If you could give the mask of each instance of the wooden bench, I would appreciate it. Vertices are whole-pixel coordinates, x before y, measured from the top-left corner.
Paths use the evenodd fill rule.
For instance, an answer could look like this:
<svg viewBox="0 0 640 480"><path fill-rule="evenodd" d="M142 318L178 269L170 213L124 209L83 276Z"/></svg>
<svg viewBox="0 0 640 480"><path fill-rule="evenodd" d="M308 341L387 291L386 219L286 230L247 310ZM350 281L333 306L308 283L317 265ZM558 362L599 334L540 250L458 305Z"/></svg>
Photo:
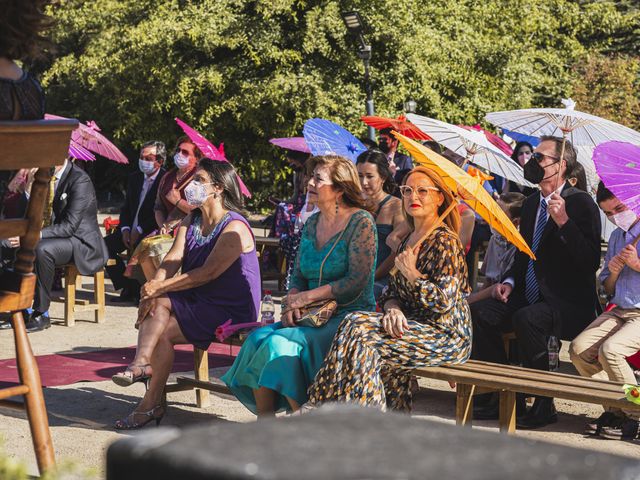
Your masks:
<svg viewBox="0 0 640 480"><path fill-rule="evenodd" d="M285 256L280 248L280 242L278 238L270 237L265 237L255 236L256 245L256 249L260 257L264 256L265 251L270 250L276 254L276 259L277 271L262 271L263 264L260 260L261 276L261 282L272 280L278 280L278 288L281 292L285 290L285 286L287 271L287 265Z"/></svg>
<svg viewBox="0 0 640 480"><path fill-rule="evenodd" d="M511 433L515 432L516 418L516 393L545 396L640 411L640 406L627 401L624 396L621 383L553 372L542 371L513 366L471 360L461 365L415 369L413 373L420 377L443 380L456 383L456 424L461 425L471 425L473 409L473 395L495 391L499 392L499 423L501 431Z"/></svg>
<svg viewBox="0 0 640 480"><path fill-rule="evenodd" d="M82 276L78 271L74 264L68 264L63 266L65 272L64 279L64 297L53 298L54 301L60 301L64 302L64 325L72 328L75 324L75 313L85 311L94 311L95 318L95 322L100 324L105 322L105 298L104 269L101 269L92 275L94 280L93 302L85 299L76 299L76 290L82 286L78 284Z"/></svg>
<svg viewBox="0 0 640 480"><path fill-rule="evenodd" d="M423 368L414 370L413 374L420 377L442 380L456 383L456 403L455 416L457 425L472 426L473 396L480 393L499 392L499 427L501 432L514 433L516 428L516 393L520 393L553 397L632 410L640 410L640 406L627 401L624 396L621 384L609 381L559 373L535 370L514 366L471 360L461 365ZM166 385L165 393L196 389L196 403L199 408L210 405L209 391L224 394L231 394L227 386L220 381L211 381L209 377L208 356L203 350L194 349L194 377L181 375L176 378L176 383ZM234 346L240 346L242 342L236 339L227 343Z"/></svg>

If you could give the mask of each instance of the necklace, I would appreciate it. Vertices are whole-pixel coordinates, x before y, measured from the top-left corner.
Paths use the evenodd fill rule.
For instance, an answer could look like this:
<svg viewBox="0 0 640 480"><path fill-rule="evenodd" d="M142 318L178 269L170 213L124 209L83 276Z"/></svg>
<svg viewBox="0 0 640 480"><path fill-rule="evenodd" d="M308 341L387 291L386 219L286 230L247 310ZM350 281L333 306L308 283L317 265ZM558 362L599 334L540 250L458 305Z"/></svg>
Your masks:
<svg viewBox="0 0 640 480"><path fill-rule="evenodd" d="M198 245L202 245L209 242L213 238L218 235L222 227L230 216L228 211L220 220L215 226L210 233L206 236L202 236L202 214L198 215L194 220L193 231L193 235L195 240Z"/></svg>

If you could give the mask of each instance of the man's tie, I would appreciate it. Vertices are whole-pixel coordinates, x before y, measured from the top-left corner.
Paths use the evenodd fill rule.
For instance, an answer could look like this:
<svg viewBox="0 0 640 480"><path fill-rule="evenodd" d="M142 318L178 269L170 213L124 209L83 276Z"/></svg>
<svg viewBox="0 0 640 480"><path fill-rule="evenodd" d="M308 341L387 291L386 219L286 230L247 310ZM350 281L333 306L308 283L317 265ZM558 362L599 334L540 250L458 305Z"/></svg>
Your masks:
<svg viewBox="0 0 640 480"><path fill-rule="evenodd" d="M49 188L48 192L47 201L43 215L43 228L51 225L53 212L53 202L55 191L55 186L56 178L54 174L52 174L49 183Z"/></svg>
<svg viewBox="0 0 640 480"><path fill-rule="evenodd" d="M525 280L525 296L530 305L537 302L540 296L539 288L535 274L534 267L534 261L529 258ZM536 254L547 222L547 202L543 197L540 202L540 207L536 226L533 237L532 246L532 251Z"/></svg>

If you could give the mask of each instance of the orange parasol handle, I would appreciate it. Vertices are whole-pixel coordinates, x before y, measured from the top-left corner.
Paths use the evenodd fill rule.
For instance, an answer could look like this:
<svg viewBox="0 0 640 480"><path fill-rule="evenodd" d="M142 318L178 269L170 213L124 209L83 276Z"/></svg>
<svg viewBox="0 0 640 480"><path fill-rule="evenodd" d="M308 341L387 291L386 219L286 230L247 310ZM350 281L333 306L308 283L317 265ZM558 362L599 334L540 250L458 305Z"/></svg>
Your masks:
<svg viewBox="0 0 640 480"><path fill-rule="evenodd" d="M448 207L438 218L433 224L427 231L423 237L412 247L413 251L417 254L422 244L431 234L443 221L446 216L455 208L457 207L457 204L454 200ZM395 266L391 269L390 274L394 274L399 270Z"/></svg>
<svg viewBox="0 0 640 480"><path fill-rule="evenodd" d="M640 240L640 235L638 235L633 241L630 245L633 245L631 246L636 247L638 243Z"/></svg>

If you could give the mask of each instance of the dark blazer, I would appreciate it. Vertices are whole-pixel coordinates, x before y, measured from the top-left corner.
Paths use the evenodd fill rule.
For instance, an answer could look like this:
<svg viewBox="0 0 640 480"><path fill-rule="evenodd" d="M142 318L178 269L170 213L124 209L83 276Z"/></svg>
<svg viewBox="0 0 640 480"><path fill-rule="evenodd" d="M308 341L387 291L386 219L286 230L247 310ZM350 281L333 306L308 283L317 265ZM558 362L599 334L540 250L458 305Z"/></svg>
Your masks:
<svg viewBox="0 0 640 480"><path fill-rule="evenodd" d="M592 198L586 193L573 187L566 183L561 193L569 220L560 230L550 215L537 251L534 269L542 297L549 304L557 311L560 324L557 329L563 339L572 339L584 329L596 316L598 303L595 274L600 265L600 248L601 226L599 210ZM522 210L520 233L531 246L540 198L540 193L535 193L525 199ZM513 266L507 276L515 279L514 294L524 296L525 278L529 257L521 252L517 252Z"/></svg>
<svg viewBox="0 0 640 480"><path fill-rule="evenodd" d="M144 173L138 171L129 175L125 201L120 212L120 228L126 226L131 228L138 208L139 200L143 185L144 177ZM141 238L147 235L158 227L155 219L154 208L158 187L165 170L161 168L151 188L147 191L138 215L138 224L143 231Z"/></svg>
<svg viewBox="0 0 640 480"><path fill-rule="evenodd" d="M105 265L108 259L108 254L106 246L100 232L97 220L97 203L94 187L89 176L81 169L69 161L57 185L52 206L53 212L53 221L51 225L42 229L42 239L55 238L69 238L73 246L73 261L80 273L84 275L93 274Z"/></svg>

